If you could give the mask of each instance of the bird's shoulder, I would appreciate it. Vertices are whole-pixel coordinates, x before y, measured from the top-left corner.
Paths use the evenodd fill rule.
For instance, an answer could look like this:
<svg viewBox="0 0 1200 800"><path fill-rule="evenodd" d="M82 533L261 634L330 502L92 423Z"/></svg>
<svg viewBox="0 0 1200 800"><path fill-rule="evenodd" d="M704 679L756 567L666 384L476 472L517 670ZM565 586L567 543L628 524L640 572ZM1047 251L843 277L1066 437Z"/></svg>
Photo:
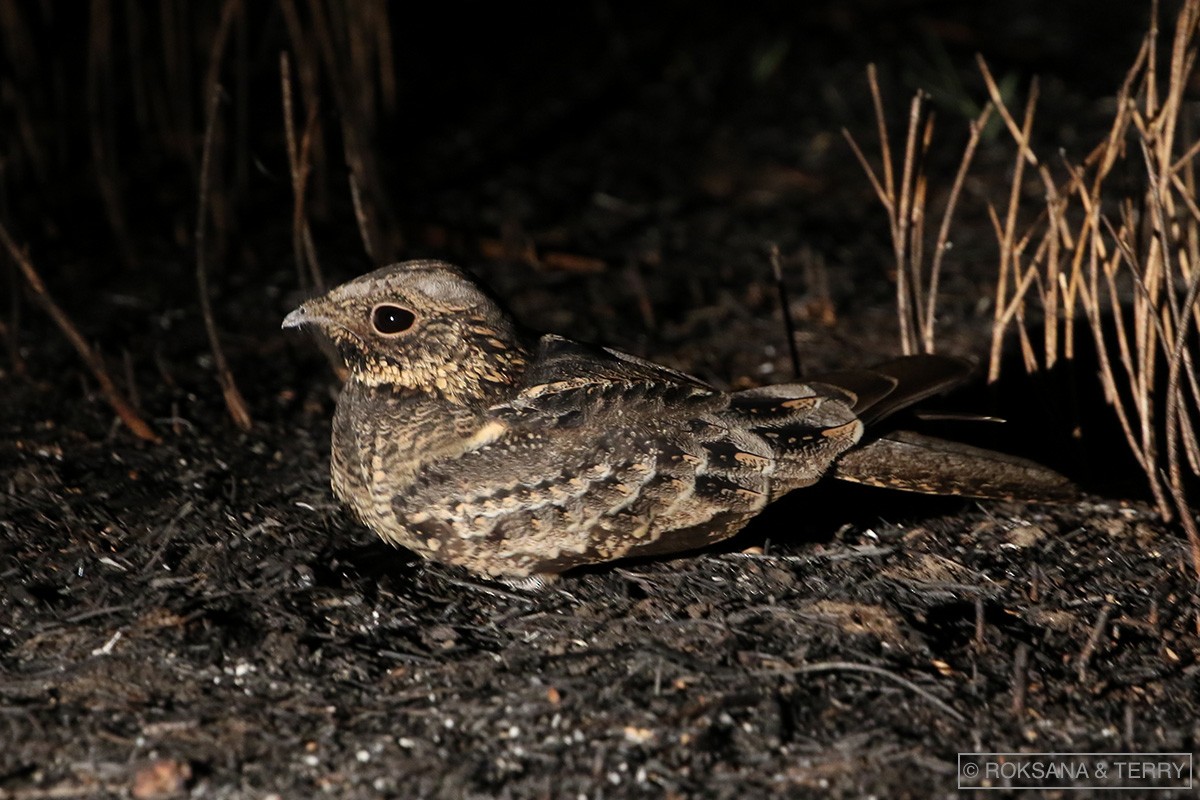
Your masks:
<svg viewBox="0 0 1200 800"><path fill-rule="evenodd" d="M542 337L514 395L495 410L512 413L559 412L584 409L617 411L651 407L662 410L671 409L695 411L719 408L728 404L728 395L691 375L614 349L579 342L549 333Z"/></svg>

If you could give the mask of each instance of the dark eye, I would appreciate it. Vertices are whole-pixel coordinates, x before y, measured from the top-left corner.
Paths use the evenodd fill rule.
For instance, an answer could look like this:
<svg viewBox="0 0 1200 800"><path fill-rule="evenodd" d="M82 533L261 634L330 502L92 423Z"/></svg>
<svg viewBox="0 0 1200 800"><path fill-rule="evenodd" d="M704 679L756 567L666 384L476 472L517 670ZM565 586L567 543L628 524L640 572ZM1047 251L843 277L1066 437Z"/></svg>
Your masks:
<svg viewBox="0 0 1200 800"><path fill-rule="evenodd" d="M409 329L415 323L415 315L409 310L395 305L380 305L375 308L372 315L372 322L375 329L382 334L397 334Z"/></svg>

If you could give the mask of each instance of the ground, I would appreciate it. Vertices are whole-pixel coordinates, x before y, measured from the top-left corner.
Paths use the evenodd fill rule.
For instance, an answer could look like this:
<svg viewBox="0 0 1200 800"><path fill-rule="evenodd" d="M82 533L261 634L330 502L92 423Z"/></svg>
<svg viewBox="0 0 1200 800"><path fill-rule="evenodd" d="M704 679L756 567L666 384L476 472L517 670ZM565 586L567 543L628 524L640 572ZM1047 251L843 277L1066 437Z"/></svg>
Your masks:
<svg viewBox="0 0 1200 800"><path fill-rule="evenodd" d="M143 443L117 421L74 351L26 292L14 291L2 317L18 348L0 380L0 778L0 797L546 797L955 796L959 751L1195 751L1200 735L1198 597L1180 530L1157 519L1098 400L1084 425L1049 382L1008 371L998 387L972 386L942 406L1009 417L1000 433L985 424L942 426L944 434L1046 460L1082 484L1084 500L1059 506L923 498L824 483L783 499L737 538L705 553L583 570L534 595L492 586L384 545L340 509L328 486L329 427L338 379L312 342L278 331L279 320L304 296L291 257L291 195L272 79L280 35L269 18L248 23L252 87L274 116L250 117L249 169L209 279L224 346L255 423L241 432L226 415L197 304L194 280L195 170L153 151L122 150L130 256L105 218L92 175L60 154L53 185L8 184L5 224L162 439ZM387 175L396 255L448 257L473 269L532 327L619 347L730 387L786 380L793 374L767 247L780 247L805 372L871 362L898 352L884 215L838 130L843 124L875 152L865 64L876 61L898 126L915 85L945 84L929 175L942 192L951 180L968 119L954 105L982 98L970 56L980 49L1018 88L1043 75L1039 137L1050 149L1086 147L1137 44L1146 9L1090 15L1087 5L884 3L693 12L684 3L647 10L602 2L552 18L552 36L497 14L464 32L443 30L462 9L395 25L401 112L373 145ZM943 350L977 357L986 351L995 253L981 200L1005 198L1011 154L998 137L984 142L945 285L938 330ZM345 197L345 165L326 164L330 208L314 213L313 238L330 282L370 269ZM513 244L535 243L539 258L515 257ZM1097 394L1082 363L1077 394Z"/></svg>

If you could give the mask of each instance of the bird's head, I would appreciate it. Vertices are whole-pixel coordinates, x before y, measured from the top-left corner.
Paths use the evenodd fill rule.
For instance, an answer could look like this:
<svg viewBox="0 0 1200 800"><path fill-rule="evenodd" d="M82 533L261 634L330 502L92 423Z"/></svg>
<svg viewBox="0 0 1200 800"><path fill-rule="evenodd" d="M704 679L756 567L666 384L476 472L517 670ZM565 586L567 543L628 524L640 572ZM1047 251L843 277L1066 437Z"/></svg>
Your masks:
<svg viewBox="0 0 1200 800"><path fill-rule="evenodd" d="M528 357L510 316L460 268L440 261L422 260L390 265L354 279L302 304L283 319L283 329L315 325L333 341L350 371L349 379L370 386L412 390L441 396L453 402L468 403L494 394L496 390L514 383L524 368Z"/></svg>

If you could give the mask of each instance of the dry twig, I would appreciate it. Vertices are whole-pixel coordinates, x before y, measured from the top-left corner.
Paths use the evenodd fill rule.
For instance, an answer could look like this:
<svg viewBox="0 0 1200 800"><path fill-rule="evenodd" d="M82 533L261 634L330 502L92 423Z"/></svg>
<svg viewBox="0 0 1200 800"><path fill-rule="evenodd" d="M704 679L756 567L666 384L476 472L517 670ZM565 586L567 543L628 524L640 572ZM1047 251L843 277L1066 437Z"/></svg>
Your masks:
<svg viewBox="0 0 1200 800"><path fill-rule="evenodd" d="M311 152L317 120L317 107L314 101L309 107L304 131L298 145L296 138L293 105L293 93L290 61L287 53L283 51L280 55L281 90L286 144L293 191L293 213L292 217L293 249L298 279L302 288L307 284L309 275L318 292L324 291L324 280L312 241L312 236L305 208L308 180L311 173Z"/></svg>
<svg viewBox="0 0 1200 800"><path fill-rule="evenodd" d="M1200 205L1196 201L1195 161L1200 155L1193 109L1183 102L1194 76L1200 23L1200 0L1184 0L1176 17L1168 70L1157 69L1159 29L1156 18L1117 94L1110 132L1078 164L1063 156L1066 177L1060 181L1030 145L1038 92L1034 81L1020 119L1009 111L997 82L982 57L977 61L991 102L974 124L938 233L927 281L922 261L927 180L920 171L932 126L924 117L921 94L912 101L903 161L898 182L875 69L867 71L880 142L882 174L875 171L848 132L844 133L888 215L897 270L897 309L902 349L933 351L936 302L951 217L988 113L994 106L1016 148L1005 210L987 206L999 248L988 381L999 379L1004 343L1014 328L1026 369L1053 368L1058 358L1075 358L1074 324L1080 310L1095 341L1102 388L1164 519L1179 517L1187 534L1194 568L1200 577L1200 529L1186 495L1187 483L1200 476L1200 385L1195 342L1200 339ZM1036 214L1027 222L1022 207L1026 169L1035 169L1045 192ZM1106 180L1121 163L1144 176L1139 187ZM1044 323L1040 357L1027 328L1027 313L1039 313Z"/></svg>
<svg viewBox="0 0 1200 800"><path fill-rule="evenodd" d="M969 138L944 207L934 243L931 263L926 265L926 226L929 189L923 166L932 141L934 122L925 93L919 92L911 100L900 182L896 185L892 151L876 72L872 64L868 69L868 81L872 95L880 146L882 178L874 169L850 133L843 128L843 133L888 215L896 274L896 304L902 353L934 352L937 302L945 254L950 247L950 231L968 171L976 153L981 133L992 112L990 103L971 124Z"/></svg>
<svg viewBox="0 0 1200 800"><path fill-rule="evenodd" d="M137 436L143 440L158 443L161 439L138 414L128 400L122 395L109 375L101 359L89 345L50 294L40 276L24 252L17 247L4 226L0 223L0 240L24 276L36 299L71 343L97 381L105 398L124 424Z"/></svg>
<svg viewBox="0 0 1200 800"><path fill-rule="evenodd" d="M777 245L772 243L769 250L770 261L780 303L794 376L798 380L803 372L800 355L796 341L796 332L788 295L784 280L779 249Z"/></svg>
<svg viewBox="0 0 1200 800"><path fill-rule="evenodd" d="M244 431L252 428L252 419L247 405L237 386L223 350L212 310L207 277L207 227L212 166L212 154L221 96L221 88L217 80L219 64L230 20L239 0L227 0L223 10L221 28L214 42L208 77L208 97L205 133L200 167L199 196L195 237L196 261L196 277L202 314L214 361L214 365L227 409L236 425Z"/></svg>
<svg viewBox="0 0 1200 800"><path fill-rule="evenodd" d="M1181 132L1196 130L1183 122L1190 109L1182 102L1196 65L1200 0L1185 0L1177 14L1168 70L1161 76L1156 59L1159 29L1155 19L1118 93L1110 132L1080 165L1064 159L1068 178L1057 184L1044 166L1038 166L1046 192L1045 207L1021 235L1017 235L1021 167L1040 164L1029 145L1030 105L1020 129L1004 106L985 63L979 64L990 93L1017 146L1014 181L1004 224L994 217L1000 256L990 378L998 378L1000 348L1007 327L1015 318L1027 364L1035 364L1022 314L1030 287L1039 286L1038 301L1045 320L1044 363L1052 367L1057 356L1074 357L1070 327L1080 306L1096 344L1102 388L1164 519L1179 518L1188 537L1193 567L1200 577L1200 530L1187 497L1187 482L1200 475L1200 379L1196 377L1194 341L1200 337L1200 209L1195 200L1194 162L1200 151L1200 141L1181 141ZM1123 162L1143 179L1131 189L1106 180L1115 166ZM1023 263L1023 253L1036 241L1032 257Z"/></svg>

